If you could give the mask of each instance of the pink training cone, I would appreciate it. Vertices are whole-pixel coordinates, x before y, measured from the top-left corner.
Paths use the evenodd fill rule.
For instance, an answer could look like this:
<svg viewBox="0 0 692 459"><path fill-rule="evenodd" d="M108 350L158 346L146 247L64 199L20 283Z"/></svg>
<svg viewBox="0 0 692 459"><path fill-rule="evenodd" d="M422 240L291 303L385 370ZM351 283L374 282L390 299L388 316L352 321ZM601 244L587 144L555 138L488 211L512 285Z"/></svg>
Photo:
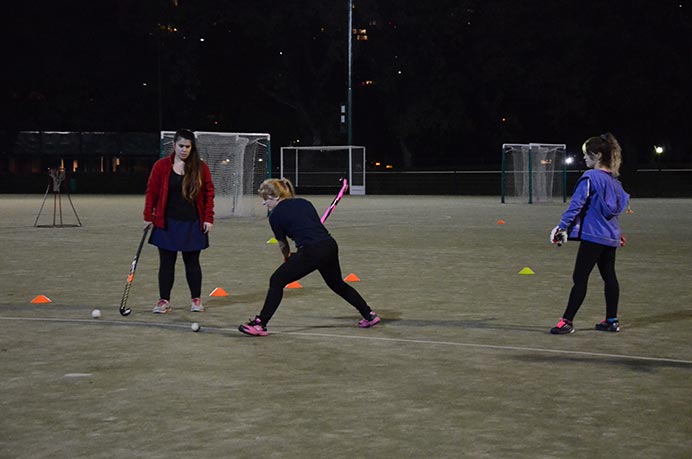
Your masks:
<svg viewBox="0 0 692 459"><path fill-rule="evenodd" d="M229 296L229 295L224 289L219 287L220 288L215 288L209 295L209 296L216 297L222 297Z"/></svg>
<svg viewBox="0 0 692 459"><path fill-rule="evenodd" d="M49 299L49 298L43 295L39 295L37 296L31 300L31 303L37 304L50 303L53 301Z"/></svg>
<svg viewBox="0 0 692 459"><path fill-rule="evenodd" d="M360 282L360 278L356 275L354 273L350 273L350 274L346 276L344 280L347 282Z"/></svg>

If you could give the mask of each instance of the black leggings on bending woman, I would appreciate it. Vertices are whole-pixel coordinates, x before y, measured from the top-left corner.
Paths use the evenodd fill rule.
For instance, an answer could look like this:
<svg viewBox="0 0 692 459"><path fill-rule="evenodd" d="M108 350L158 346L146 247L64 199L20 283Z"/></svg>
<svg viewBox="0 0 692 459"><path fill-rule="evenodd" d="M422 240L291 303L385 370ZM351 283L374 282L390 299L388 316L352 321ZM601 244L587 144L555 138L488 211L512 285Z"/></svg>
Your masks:
<svg viewBox="0 0 692 459"><path fill-rule="evenodd" d="M619 285L615 270L616 248L586 241L581 241L578 251L573 274L573 286L570 293L568 304L563 317L572 321L583 302L586 295L589 276L594 266L598 265L599 271L604 282L604 289L606 305L606 318L617 318L619 294Z"/></svg>
<svg viewBox="0 0 692 459"><path fill-rule="evenodd" d="M160 265L158 274L160 297L162 299L170 300L171 291L174 283L175 273L175 266L178 252L161 249L159 248ZM191 298L201 298L202 273L199 259L201 251L192 251L190 252L182 252L187 282L191 293Z"/></svg>
<svg viewBox="0 0 692 459"><path fill-rule="evenodd" d="M300 279L316 270L319 271L328 287L357 309L363 318L369 318L372 311L360 294L343 280L338 255L338 246L335 239L331 238L310 246L302 247L275 271L270 278L270 285L266 296L264 305L259 316L265 327L278 308L283 296L283 289L290 283Z"/></svg>

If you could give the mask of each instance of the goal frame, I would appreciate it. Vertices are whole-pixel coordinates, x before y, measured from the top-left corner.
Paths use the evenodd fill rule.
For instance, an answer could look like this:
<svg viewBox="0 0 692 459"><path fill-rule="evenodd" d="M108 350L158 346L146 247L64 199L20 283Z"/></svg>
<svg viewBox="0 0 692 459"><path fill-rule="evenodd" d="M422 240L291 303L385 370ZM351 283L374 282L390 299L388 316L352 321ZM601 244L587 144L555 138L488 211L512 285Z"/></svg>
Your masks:
<svg viewBox="0 0 692 459"><path fill-rule="evenodd" d="M295 152L295 170L292 177L288 177L293 183L297 187L301 186L299 177L300 171L298 163L299 163L299 151L322 151L326 153L337 151L348 151L348 170L349 194L354 195L366 195L366 147L353 145L343 145L341 146L288 146L280 148L280 176L285 178L285 168L284 168L286 152L290 150Z"/></svg>
<svg viewBox="0 0 692 459"><path fill-rule="evenodd" d="M559 144L531 142L527 144L513 143L507 143L502 145L501 167L501 203L506 203L506 181L507 167L506 156L508 152L517 149L526 148L528 156L527 161L528 169L525 171L511 171L515 174L523 172L528 181L528 204L534 204L534 174L532 157L536 148L551 148L562 151L562 156L556 159L561 161L562 167L560 171L558 168L553 169L553 173L561 175L562 181L561 191L563 204L567 199L567 161L566 163L567 153L566 144Z"/></svg>
<svg viewBox="0 0 692 459"><path fill-rule="evenodd" d="M246 151L239 160L241 160L240 169L243 173L239 189L234 189L232 193L222 193L220 184L214 183L216 189L215 204L215 211L218 217L223 218L237 216L255 216L263 213L259 199L255 199L260 184L250 177L245 177L244 164ZM272 164L271 157L271 135L267 133L200 131L193 131L198 142L198 146L201 150L199 142L201 136L210 136L242 138L254 138L253 142L266 139L266 145L259 144L264 148L264 157L258 160L265 162L262 180L271 177ZM164 157L170 154L169 142L177 131L160 131L160 156ZM204 156L200 150L201 159L207 163L209 167L213 167ZM218 198L230 198L230 203L223 202ZM247 180L253 184L247 187L242 183ZM212 178L215 174L212 169Z"/></svg>

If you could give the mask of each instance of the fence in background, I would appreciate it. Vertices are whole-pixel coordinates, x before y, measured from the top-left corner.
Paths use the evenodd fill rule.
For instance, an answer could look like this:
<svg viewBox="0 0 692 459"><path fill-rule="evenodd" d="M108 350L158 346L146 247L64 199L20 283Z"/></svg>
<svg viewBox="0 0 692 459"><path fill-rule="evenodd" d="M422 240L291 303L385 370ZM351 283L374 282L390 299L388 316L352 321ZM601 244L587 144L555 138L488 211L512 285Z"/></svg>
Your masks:
<svg viewBox="0 0 692 459"><path fill-rule="evenodd" d="M388 171L386 172L367 172L368 194L458 195L497 196L499 201L501 182L501 171ZM635 171L623 171L622 180L626 190L634 197L692 197L692 169L640 169ZM72 193L107 194L144 194L149 171L134 171L118 174L72 173L68 171L66 179ZM0 174L0 193L43 193L50 179L47 173L33 173L21 175ZM567 173L567 187L569 195L583 171L573 170ZM297 193L321 194L333 194L334 188L302 190L298 188Z"/></svg>

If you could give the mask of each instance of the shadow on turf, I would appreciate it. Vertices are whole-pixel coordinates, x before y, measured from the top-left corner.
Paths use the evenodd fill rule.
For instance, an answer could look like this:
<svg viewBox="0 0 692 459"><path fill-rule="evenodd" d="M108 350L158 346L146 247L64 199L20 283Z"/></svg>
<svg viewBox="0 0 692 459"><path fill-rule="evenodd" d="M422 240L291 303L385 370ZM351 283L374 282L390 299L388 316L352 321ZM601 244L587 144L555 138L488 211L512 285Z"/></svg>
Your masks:
<svg viewBox="0 0 692 459"><path fill-rule="evenodd" d="M627 326L632 328L639 327L643 327L649 325L680 321L678 320L692 319L692 310L682 310L673 312L643 317L638 317L632 318L627 321Z"/></svg>
<svg viewBox="0 0 692 459"><path fill-rule="evenodd" d="M497 318L477 319L458 320L415 319L417 320L407 319L390 319L384 316L381 321L389 326L416 327L460 328L475 329L504 330L513 330L546 333L549 327L541 326L512 325L504 323L497 323Z"/></svg>
<svg viewBox="0 0 692 459"><path fill-rule="evenodd" d="M550 327L542 326L508 325L509 324L492 323L498 319L494 318L471 320L449 320L419 319L415 320L409 319L390 318L388 315L381 314L381 324L390 327L407 327L420 328L424 327L474 329L503 330L507 331L512 330L534 332L547 333ZM302 331L314 329L335 329L344 328L344 324L337 324L305 326L290 330L293 331ZM360 319L356 316L342 316L329 318L338 321L347 321L354 324Z"/></svg>
<svg viewBox="0 0 692 459"><path fill-rule="evenodd" d="M680 362L673 362L662 360L649 360L639 359L635 357L623 357L621 358L609 356L585 356L563 355L558 357L545 355L531 354L521 354L510 357L515 360L520 360L525 362L555 365L559 365L594 364L606 366L617 366L640 372L648 373L652 373L659 369L666 368L692 370L692 363Z"/></svg>

